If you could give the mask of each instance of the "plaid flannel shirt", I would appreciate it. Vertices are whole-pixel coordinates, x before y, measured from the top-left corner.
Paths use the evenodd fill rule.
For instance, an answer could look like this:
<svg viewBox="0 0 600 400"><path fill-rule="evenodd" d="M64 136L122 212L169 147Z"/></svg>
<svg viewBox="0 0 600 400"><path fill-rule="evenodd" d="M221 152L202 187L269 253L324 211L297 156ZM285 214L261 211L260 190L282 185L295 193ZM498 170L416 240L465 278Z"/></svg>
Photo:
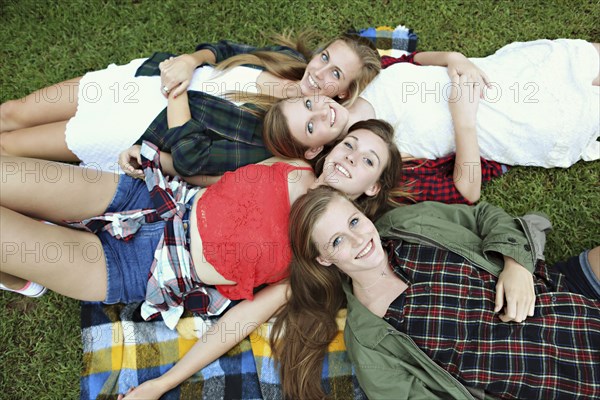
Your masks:
<svg viewBox="0 0 600 400"><path fill-rule="evenodd" d="M219 175L225 172L234 170L242 166L262 161L272 156L264 145L262 131L263 123L262 119L239 107L227 100L198 91L188 91L191 119L183 125L168 129L167 108L162 111L149 126L138 142L139 145L145 140L156 144L161 151L171 152L173 159L174 167L181 176L208 175ZM166 53L155 53L136 71L136 76L151 76L160 75L159 63L173 55Z"/></svg>
<svg viewBox="0 0 600 400"><path fill-rule="evenodd" d="M403 166L402 175L399 186L404 188L413 198L398 197L394 199L400 203L409 204L426 201L436 201L451 204L471 204L456 188L453 177L455 160L455 155L454 154L434 160L416 159L404 161ZM481 163L482 183L488 182L492 179L502 175L508 170L508 166L480 158ZM468 171L465 171L463 175L467 178Z"/></svg>
<svg viewBox="0 0 600 400"><path fill-rule="evenodd" d="M416 62L414 58L418 52L414 50L414 52L399 57L383 56L381 58L381 63L382 69L386 69L388 67L397 63L402 63L407 62L416 65L421 65L420 63Z"/></svg>
<svg viewBox="0 0 600 400"><path fill-rule="evenodd" d="M174 329L185 308L196 313L206 315L220 315L231 302L214 288L204 285L197 276L190 253L186 230L182 218L187 211L188 205L199 191L198 188L188 186L186 182L177 177L170 181L165 178L160 169L160 153L155 145L144 141L141 152L146 185L155 208L108 213L78 222L70 225L93 232L106 231L118 239L127 240L133 237L141 225L162 220L166 221L163 235L156 249L147 284L145 300L140 311L144 319L150 319L160 314L168 328Z"/></svg>
<svg viewBox="0 0 600 400"><path fill-rule="evenodd" d="M549 271L543 262L539 262L533 275L536 295L535 315L522 323L502 323L494 309L497 278L459 255L445 250L418 244L410 244L401 240L389 240L387 247L394 270L410 287L390 305L384 319L399 331L407 334L433 360L467 387L479 389L498 397L516 399L557 399L598 398L600 393L600 302L566 290L563 275Z"/></svg>

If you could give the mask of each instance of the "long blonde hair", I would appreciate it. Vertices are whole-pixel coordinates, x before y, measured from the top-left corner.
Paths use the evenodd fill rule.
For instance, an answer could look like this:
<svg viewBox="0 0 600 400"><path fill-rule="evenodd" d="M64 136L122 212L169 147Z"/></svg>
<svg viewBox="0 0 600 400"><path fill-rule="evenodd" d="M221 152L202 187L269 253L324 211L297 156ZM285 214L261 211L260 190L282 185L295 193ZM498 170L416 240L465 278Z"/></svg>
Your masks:
<svg viewBox="0 0 600 400"><path fill-rule="evenodd" d="M336 97L337 101L346 106L352 105L360 93L377 75L381 69L381 60L377 50L371 41L358 35L346 33L332 39L323 45L318 47L318 51L311 51L310 49L317 35L312 31L303 31L296 35L290 32L273 36L274 41L279 45L291 48L301 54L304 59L289 54L273 51L257 50L253 52L234 56L222 61L216 65L217 69L222 70L247 64L261 66L268 72L280 78L292 81L300 81L304 75L307 64L318 52L328 47L336 41L340 41L346 44L358 57L363 62L358 77L350 82L348 98L343 99ZM269 103L268 96L253 96L264 103Z"/></svg>
<svg viewBox="0 0 600 400"><path fill-rule="evenodd" d="M377 76L381 69L381 58L375 46L371 41L356 34L346 33L332 40L322 48L326 48L336 41L343 41L349 48L355 52L363 64L359 76L351 82L348 90L349 94L348 98L342 99L336 98L336 100L345 106L351 106L356 100L360 94L373 79Z"/></svg>
<svg viewBox="0 0 600 400"><path fill-rule="evenodd" d="M345 196L333 188L323 186L312 190L295 201L291 209L289 233L293 257L290 267L290 296L286 305L279 310L273 328L270 341L276 359L280 366L282 389L285 397L291 399L319 399L325 397L321 385L322 363L329 344L336 336L338 328L335 318L339 310L345 306L346 299L340 283L346 276L335 266L326 267L315 261L320 252L312 239L312 233L317 222L333 199Z"/></svg>

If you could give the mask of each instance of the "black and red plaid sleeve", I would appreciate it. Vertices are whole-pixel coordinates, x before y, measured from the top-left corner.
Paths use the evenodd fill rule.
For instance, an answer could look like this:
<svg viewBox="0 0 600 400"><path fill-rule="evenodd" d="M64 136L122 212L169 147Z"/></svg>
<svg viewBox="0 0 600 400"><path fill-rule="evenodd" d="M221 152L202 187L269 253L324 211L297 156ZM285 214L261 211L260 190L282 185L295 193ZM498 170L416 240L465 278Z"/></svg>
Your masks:
<svg viewBox="0 0 600 400"><path fill-rule="evenodd" d="M409 54L403 55L401 57L381 56L381 62L382 70L394 64L399 63L409 63L417 65L422 65L413 59L418 52L416 51Z"/></svg>
<svg viewBox="0 0 600 400"><path fill-rule="evenodd" d="M404 188L411 196L412 198L401 197L395 198L398 202L408 204L425 201L436 201L451 204L457 203L462 204L471 204L456 188L454 184L453 175L455 159L455 155L454 154L434 160L427 160L421 159L409 160L404 162L403 174L399 186ZM487 182L496 177L500 176L507 171L508 167L498 163L481 158L482 178L482 183Z"/></svg>

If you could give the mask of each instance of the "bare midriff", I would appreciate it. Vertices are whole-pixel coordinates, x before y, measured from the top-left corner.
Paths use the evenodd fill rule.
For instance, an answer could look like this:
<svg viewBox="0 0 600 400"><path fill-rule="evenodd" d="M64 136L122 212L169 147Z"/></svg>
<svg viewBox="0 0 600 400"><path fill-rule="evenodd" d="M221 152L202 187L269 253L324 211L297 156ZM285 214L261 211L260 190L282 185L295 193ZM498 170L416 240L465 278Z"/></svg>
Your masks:
<svg viewBox="0 0 600 400"><path fill-rule="evenodd" d="M216 270L214 266L209 263L204 256L203 251L203 244L199 232L197 224L197 205L199 200L207 189L202 189L195 197L193 201L193 206L190 213L189 224L190 246L190 252L196 273L202 282L209 285L232 285L236 283L225 278Z"/></svg>

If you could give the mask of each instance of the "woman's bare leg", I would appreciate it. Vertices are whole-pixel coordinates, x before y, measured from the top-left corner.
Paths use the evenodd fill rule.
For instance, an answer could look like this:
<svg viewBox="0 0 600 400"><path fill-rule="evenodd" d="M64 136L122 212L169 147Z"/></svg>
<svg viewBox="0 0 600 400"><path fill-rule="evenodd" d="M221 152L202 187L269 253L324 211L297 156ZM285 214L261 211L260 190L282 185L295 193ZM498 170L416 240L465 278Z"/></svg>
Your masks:
<svg viewBox="0 0 600 400"><path fill-rule="evenodd" d="M36 282L66 296L81 300L102 301L106 296L107 281L106 264L103 250L97 235L60 226L45 224L1 206L0 211L0 238L1 246L0 269L6 274L26 280Z"/></svg>
<svg viewBox="0 0 600 400"><path fill-rule="evenodd" d="M592 84L596 86L600 86L600 72L599 70L598 76L593 80ZM600 43L593 43L594 48L595 47L599 54L599 58L600 56Z"/></svg>
<svg viewBox="0 0 600 400"><path fill-rule="evenodd" d="M72 165L43 160L5 156L1 156L0 161L1 176L0 205L25 215L53 222L60 223L65 220L80 220L104 213L107 207L114 196L118 184L119 176L109 172L105 172L92 168L83 168Z"/></svg>
<svg viewBox="0 0 600 400"><path fill-rule="evenodd" d="M28 128L18 129L13 131L0 134L0 154L24 157L29 157L50 160L70 162L76 162L80 160L68 148L66 143L65 134L67 121L61 121Z"/></svg>
<svg viewBox="0 0 600 400"><path fill-rule="evenodd" d="M5 132L60 121L66 121L75 115L77 109L78 97L78 88L81 77L79 77L50 86L36 91L21 99L9 101L0 105L0 132Z"/></svg>

